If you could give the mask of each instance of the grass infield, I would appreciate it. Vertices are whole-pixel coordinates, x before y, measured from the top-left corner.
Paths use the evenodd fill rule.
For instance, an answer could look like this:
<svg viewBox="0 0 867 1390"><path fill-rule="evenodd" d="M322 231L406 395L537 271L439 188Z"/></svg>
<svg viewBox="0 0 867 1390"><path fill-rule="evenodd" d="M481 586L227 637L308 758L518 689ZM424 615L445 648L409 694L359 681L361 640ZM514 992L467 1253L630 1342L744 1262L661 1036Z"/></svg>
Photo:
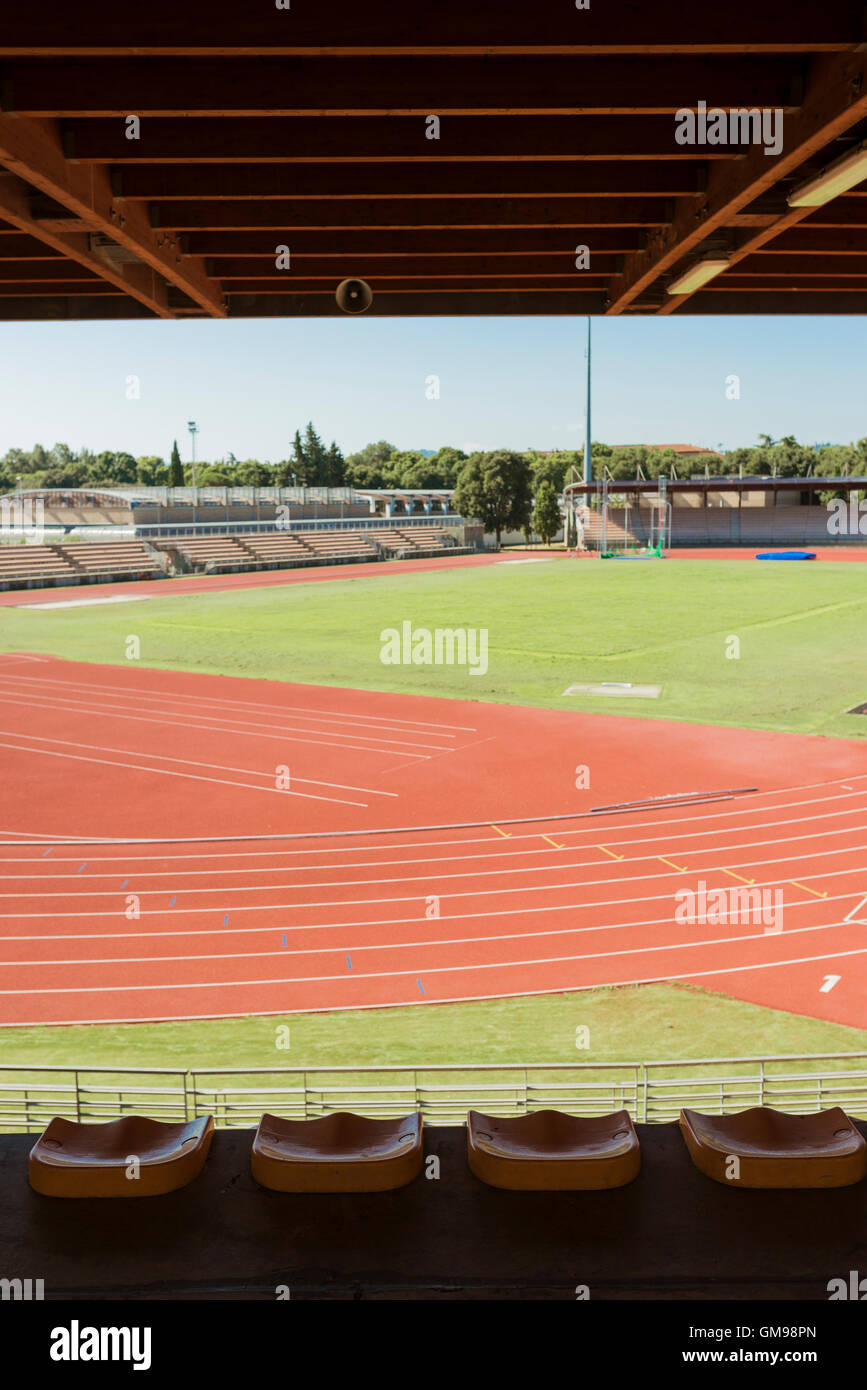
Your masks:
<svg viewBox="0 0 867 1390"><path fill-rule="evenodd" d="M820 565L761 565L752 560L604 564L556 557L544 565L508 565L376 576L359 570L335 581L150 599L145 603L41 612L0 607L0 651L24 650L81 660L124 665L127 635L140 637L142 666L510 703L858 738L867 735L867 720L845 712L867 698L863 645L867 610L867 566L825 561ZM471 677L467 667L382 664L380 632L409 620L415 628L487 628L489 649L487 674ZM662 685L660 697L652 702L561 695L572 682L624 681ZM740 656L728 657L736 637Z"/></svg>
<svg viewBox="0 0 867 1390"><path fill-rule="evenodd" d="M609 1062L836 1052L867 1052L867 1031L745 1003L688 985L656 984L459 1004L153 1024L50 1026L0 1029L0 1057L4 1064L198 1068L400 1065ZM279 1026L290 1026L290 1048L284 1052L275 1046ZM576 1049L577 1028L589 1028L589 1048Z"/></svg>

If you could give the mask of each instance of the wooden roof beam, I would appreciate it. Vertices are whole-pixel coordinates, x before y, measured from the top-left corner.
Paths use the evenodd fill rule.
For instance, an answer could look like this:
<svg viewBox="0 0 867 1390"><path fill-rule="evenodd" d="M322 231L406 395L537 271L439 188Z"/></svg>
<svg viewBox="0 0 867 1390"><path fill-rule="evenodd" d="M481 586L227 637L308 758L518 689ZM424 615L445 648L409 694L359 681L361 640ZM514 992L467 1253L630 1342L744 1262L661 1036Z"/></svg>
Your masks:
<svg viewBox="0 0 867 1390"><path fill-rule="evenodd" d="M64 149L67 156L80 161L128 165L295 164L417 162L429 166L483 161L503 163L649 161L692 163L723 160L741 151L735 146L696 148L673 145L671 116L644 116L640 121L595 115L569 116L534 116L522 114L518 120L511 116L449 116L438 141L425 139L425 126L417 117L369 116L362 120L334 116L326 120L311 116L277 117L259 115L240 120L187 116L183 121L149 116L139 141L126 140L124 123L115 119L75 118L63 122Z"/></svg>
<svg viewBox="0 0 867 1390"><path fill-rule="evenodd" d="M843 56L819 56L811 66L803 105L798 114L784 118L784 152L773 159L765 155L762 146L754 147L745 159L709 169L707 190L697 198L680 200L672 224L653 235L648 248L628 258L622 274L611 281L607 314L620 314L671 271L691 253L783 178L796 174L801 165L867 116L867 54L860 52ZM798 218L786 213L778 230L786 230ZM778 233L776 223L759 234L766 239ZM791 210L805 217L811 209Z"/></svg>
<svg viewBox="0 0 867 1390"><path fill-rule="evenodd" d="M116 290L123 291L159 317L171 318L165 281L143 264L114 265L92 247L90 233L77 230L64 230L61 219L36 219L31 209L30 187L17 176L7 171L0 174L0 215L20 231L28 234L41 243L43 254L46 246L58 252L63 258L66 269L72 261ZM72 218L74 227L78 227L78 219ZM5 252L0 243L0 257Z"/></svg>
<svg viewBox="0 0 867 1390"><path fill-rule="evenodd" d="M140 59L69 62L10 60L2 65L3 108L33 117L125 117L133 112L144 121L152 117L361 116L415 116L423 121L428 114L447 115L668 114L697 101L695 64L687 58L634 56L558 57L339 58L319 57L223 61L207 59ZM703 56L700 85L709 105L793 108L799 104L800 57Z"/></svg>
<svg viewBox="0 0 867 1390"><path fill-rule="evenodd" d="M210 0L206 21L176 0L148 0L147 5L126 7L113 0L88 0L87 7L69 5L68 0L42 0L38 8L15 6L4 16L0 52L30 56L152 56L197 54L201 56L252 56L282 54L477 53L481 54L553 52L571 54L789 52L842 50L858 33L862 7L858 0L824 0L821 5L792 5L790 0L730 0L724 9L708 6L692 7L686 21L682 0L622 0L616 5L593 5L579 12L573 5L529 5L523 0L439 0L435 6L407 6L404 0L359 7L356 0L329 0L328 6L296 3L284 12L273 6L239 6L236 0Z"/></svg>
<svg viewBox="0 0 867 1390"><path fill-rule="evenodd" d="M8 171L54 200L87 225L135 254L141 263L112 268L98 255L102 268L83 256L90 254L88 234L45 230L33 219L21 221L20 198L16 209L0 206L0 216L93 269L162 317L170 317L162 280L177 287L215 318L226 314L221 288L207 279L201 261L183 255L176 244L150 227L145 210L139 205L118 203L112 195L108 171L100 168L87 169L70 164L63 156L59 136L52 122L43 122L5 113L0 115L0 161Z"/></svg>

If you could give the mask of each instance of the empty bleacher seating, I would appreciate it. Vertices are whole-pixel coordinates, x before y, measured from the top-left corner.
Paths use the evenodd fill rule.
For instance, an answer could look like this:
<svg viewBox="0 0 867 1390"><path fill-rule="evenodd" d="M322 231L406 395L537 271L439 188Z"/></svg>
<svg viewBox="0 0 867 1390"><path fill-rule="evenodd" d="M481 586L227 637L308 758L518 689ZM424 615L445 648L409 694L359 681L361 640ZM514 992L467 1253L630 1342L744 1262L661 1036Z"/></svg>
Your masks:
<svg viewBox="0 0 867 1390"><path fill-rule="evenodd" d="M0 545L0 589L32 586L41 583L74 582L77 572L65 554L55 545Z"/></svg>
<svg viewBox="0 0 867 1390"><path fill-rule="evenodd" d="M129 576L134 575L149 576L161 573L159 561L147 551L141 541L130 540L115 542L101 542L89 541L57 547L81 574L89 576Z"/></svg>

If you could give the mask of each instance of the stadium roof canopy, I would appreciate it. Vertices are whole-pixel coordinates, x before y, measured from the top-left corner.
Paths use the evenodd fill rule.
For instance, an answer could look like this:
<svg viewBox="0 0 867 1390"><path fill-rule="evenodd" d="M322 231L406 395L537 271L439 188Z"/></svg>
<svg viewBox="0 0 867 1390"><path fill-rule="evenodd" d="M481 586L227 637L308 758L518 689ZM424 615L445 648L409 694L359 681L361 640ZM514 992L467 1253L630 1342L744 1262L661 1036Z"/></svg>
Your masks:
<svg viewBox="0 0 867 1390"><path fill-rule="evenodd" d="M86 319L340 315L334 288L346 277L363 277L375 291L368 315L858 313L867 302L867 188L843 188L821 205L792 205L789 196L855 151L867 134L867 32L861 0L759 0L689 6L678 0L527 4L527 0L444 0L421 6L401 0L297 0L246 4L225 0L192 6L169 0L127 5L114 0L6 0L0 34L0 319ZM726 264L703 288L671 296L667 287L708 259ZM288 268L276 268L279 245L288 248Z"/></svg>

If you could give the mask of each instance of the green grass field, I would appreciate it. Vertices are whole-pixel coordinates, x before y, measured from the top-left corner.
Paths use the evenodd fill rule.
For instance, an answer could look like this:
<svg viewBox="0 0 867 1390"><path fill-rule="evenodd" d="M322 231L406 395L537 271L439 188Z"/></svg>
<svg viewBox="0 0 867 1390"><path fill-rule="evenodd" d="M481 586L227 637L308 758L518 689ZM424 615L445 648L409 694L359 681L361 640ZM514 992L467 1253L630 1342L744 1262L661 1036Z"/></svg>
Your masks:
<svg viewBox="0 0 867 1390"><path fill-rule="evenodd" d="M375 576L348 569L346 579L149 600L140 604L36 612L0 608L0 650L31 650L79 660L124 664L126 636L139 635L142 666L573 709L613 710L610 700L561 696L568 684L589 679L661 683L662 694L656 702L618 702L617 714L863 738L867 721L844 711L867 698L863 635L867 624L867 565L838 562L764 565L751 561L582 561L560 557L550 562ZM380 632L408 620L416 627L488 628L490 666L485 676L470 676L464 667L385 666L380 662ZM740 640L740 658L727 659L728 638Z"/></svg>
<svg viewBox="0 0 867 1390"><path fill-rule="evenodd" d="M123 666L128 635L141 638L141 666L612 713L611 701L561 697L566 684L594 679L660 683L664 690L657 702L617 702L616 714L863 738L867 722L844 711L867 697L864 642L867 614L867 565L827 562L808 565L761 565L753 561L618 561L605 564L558 558L548 563L381 575L348 568L345 579L153 599L143 603L41 612L0 608L0 651L24 650ZM766 1010L680 986L651 986L629 990L341 1014L136 1026L0 1030L0 1061L145 1066L337 1065L634 1059L865 1050L867 1032ZM386 666L380 662L380 632L408 620L416 627L475 627L489 630L489 670L473 678L463 668ZM274 1058L274 1026L279 1021L292 1024L292 1055ZM574 1052L575 1026L591 1023L594 1047L586 1057ZM725 656L732 637L740 639L739 659Z"/></svg>
<svg viewBox="0 0 867 1390"><path fill-rule="evenodd" d="M659 984L545 996L429 1006L155 1024L38 1027L0 1030L0 1056L5 1065L53 1065L198 1068L338 1067L425 1064L595 1063L837 1052L867 1052L867 1031L763 1008L690 986ZM289 1051L277 1050L275 1039L281 1025L290 1025ZM589 1048L576 1049L576 1028L589 1028Z"/></svg>

